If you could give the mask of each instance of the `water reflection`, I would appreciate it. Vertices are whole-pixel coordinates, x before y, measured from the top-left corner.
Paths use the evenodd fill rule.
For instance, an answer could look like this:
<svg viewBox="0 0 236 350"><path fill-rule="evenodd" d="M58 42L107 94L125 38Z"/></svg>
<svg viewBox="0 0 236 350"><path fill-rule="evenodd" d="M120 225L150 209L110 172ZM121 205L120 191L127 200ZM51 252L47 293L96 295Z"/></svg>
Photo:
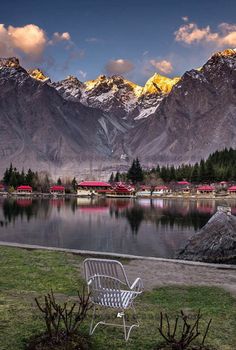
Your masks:
<svg viewBox="0 0 236 350"><path fill-rule="evenodd" d="M0 241L6 241L78 249L95 250L165 257L172 257L177 249L193 234L202 227L216 210L217 205L226 204L232 206L232 212L236 214L236 201L225 202L213 200L153 199L141 199L137 200L129 199L112 199L66 198L44 199L20 198L0 198Z"/></svg>

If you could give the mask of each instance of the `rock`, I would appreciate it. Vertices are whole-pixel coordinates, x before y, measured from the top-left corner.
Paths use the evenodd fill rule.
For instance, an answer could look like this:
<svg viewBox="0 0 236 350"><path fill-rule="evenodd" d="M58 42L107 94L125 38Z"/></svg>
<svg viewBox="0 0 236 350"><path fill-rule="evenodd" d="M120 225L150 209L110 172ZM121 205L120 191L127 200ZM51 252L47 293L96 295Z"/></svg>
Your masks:
<svg viewBox="0 0 236 350"><path fill-rule="evenodd" d="M220 207L217 212L213 215L204 227L190 239L186 245L178 254L177 258L186 260L190 260L214 263L236 263L236 217L232 215L230 211L224 210Z"/></svg>

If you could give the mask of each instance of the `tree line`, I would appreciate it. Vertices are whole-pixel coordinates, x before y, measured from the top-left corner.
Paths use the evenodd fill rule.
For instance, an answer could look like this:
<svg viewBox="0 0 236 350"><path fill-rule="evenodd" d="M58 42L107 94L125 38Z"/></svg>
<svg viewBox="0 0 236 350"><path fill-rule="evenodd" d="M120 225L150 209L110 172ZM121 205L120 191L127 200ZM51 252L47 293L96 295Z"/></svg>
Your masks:
<svg viewBox="0 0 236 350"><path fill-rule="evenodd" d="M21 185L27 185L31 186L35 190L41 192L49 192L50 186L54 183L47 172L43 171L37 172L32 171L30 168L25 172L23 168L20 172L15 166L14 168L12 164L10 164L10 167L5 170L3 177L2 182L5 186L14 188L15 189ZM64 183L59 177L56 183L58 185L64 185L67 192L76 191L77 189L77 182L75 177L71 180L67 179Z"/></svg>
<svg viewBox="0 0 236 350"><path fill-rule="evenodd" d="M162 166L158 165L151 169L143 169L141 166L138 158L134 159L127 173L121 173L117 172L116 174L112 173L109 182L125 181L129 181L135 184L143 182L150 183L158 179L164 181L164 182L179 181L184 179L193 183L208 183L222 181L236 181L236 150L231 148L229 149L225 148L224 150L215 152L209 155L209 156L206 160L202 159L201 161L194 164L183 164L179 166L170 165Z"/></svg>

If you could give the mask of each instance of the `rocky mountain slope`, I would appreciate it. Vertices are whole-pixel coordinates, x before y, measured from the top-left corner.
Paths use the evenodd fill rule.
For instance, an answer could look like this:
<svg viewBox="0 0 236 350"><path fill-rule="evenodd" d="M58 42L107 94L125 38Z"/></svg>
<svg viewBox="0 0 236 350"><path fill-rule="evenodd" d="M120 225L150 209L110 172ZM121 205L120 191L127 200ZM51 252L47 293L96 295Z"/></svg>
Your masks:
<svg viewBox="0 0 236 350"><path fill-rule="evenodd" d="M85 83L80 82L76 77L70 76L64 80L52 84L65 99L73 101L78 101L87 106L97 108L106 113L124 120L130 124L135 120L139 120L153 114L162 100L171 90L174 85L178 82L180 78L175 78L171 79L155 73L147 82L144 87L135 84L119 76L106 77L105 75L100 75L97 79L84 82Z"/></svg>
<svg viewBox="0 0 236 350"><path fill-rule="evenodd" d="M50 171L54 176L72 174L82 177L107 176L111 170L126 169L134 157L138 156L143 165L150 166L160 163L178 164L184 162L194 162L214 151L226 147L236 147L236 50L225 50L212 56L202 68L186 72L181 78L170 79L156 74L148 80L143 88L119 76L107 77L103 75L94 80L81 82L75 77L69 77L62 81L54 83L38 69L27 71L21 67L17 58L0 59L0 174L11 162L16 166Z"/></svg>
<svg viewBox="0 0 236 350"><path fill-rule="evenodd" d="M105 129L102 124L106 117L98 110L84 106L80 102L76 103L65 100L55 89L46 82L32 78L19 64L18 59L1 59L0 64L0 158L1 173L12 162L14 166L42 170L47 170L53 175L73 173L78 173L84 169L90 170L93 160L97 167L112 156L112 134L114 127L107 121Z"/></svg>
<svg viewBox="0 0 236 350"><path fill-rule="evenodd" d="M163 99L155 113L131 130L126 136L130 146L126 149L129 156L135 149L137 154L143 154L147 162L153 162L153 160L160 162L178 164L182 162L195 162L216 150L226 147L236 147L236 50L227 50L213 55L207 63L199 70L192 70L185 73L181 78L173 87L169 94Z"/></svg>

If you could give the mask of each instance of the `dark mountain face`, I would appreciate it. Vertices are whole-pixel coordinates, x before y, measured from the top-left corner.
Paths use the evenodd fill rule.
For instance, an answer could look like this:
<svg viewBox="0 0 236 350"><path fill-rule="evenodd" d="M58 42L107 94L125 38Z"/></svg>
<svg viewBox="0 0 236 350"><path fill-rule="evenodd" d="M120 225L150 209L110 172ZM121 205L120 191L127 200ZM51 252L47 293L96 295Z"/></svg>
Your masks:
<svg viewBox="0 0 236 350"><path fill-rule="evenodd" d="M109 126L112 132L112 126L108 122L107 129L103 127L103 120L105 119L101 111L91 108L85 106L80 103L76 103L63 99L54 88L45 83L31 78L27 72L19 66L12 67L8 67L9 61L6 66L2 62L2 67L0 71L0 119L1 123L0 136L0 148L1 170L3 171L11 162L21 170L22 167L43 170L48 170L53 174L66 174L71 171L77 172L83 169L91 167L91 162L98 164L110 159L112 154L111 150L109 128Z"/></svg>
<svg viewBox="0 0 236 350"><path fill-rule="evenodd" d="M101 176L106 177L111 171L129 167L131 159L137 156L141 159L143 165L155 165L159 163L178 164L184 162L193 162L204 158L217 149L236 146L236 50L227 50L216 54L199 70L192 70L184 74L181 79L170 79L156 75L149 80L144 88L117 76L109 77L101 76L95 80L83 83L76 78L70 77L58 83L53 83L38 70L28 72L21 67L17 59L0 59L0 172L2 173L11 162L20 169L30 167L35 170L48 170L53 176L74 175L82 177Z"/></svg>

